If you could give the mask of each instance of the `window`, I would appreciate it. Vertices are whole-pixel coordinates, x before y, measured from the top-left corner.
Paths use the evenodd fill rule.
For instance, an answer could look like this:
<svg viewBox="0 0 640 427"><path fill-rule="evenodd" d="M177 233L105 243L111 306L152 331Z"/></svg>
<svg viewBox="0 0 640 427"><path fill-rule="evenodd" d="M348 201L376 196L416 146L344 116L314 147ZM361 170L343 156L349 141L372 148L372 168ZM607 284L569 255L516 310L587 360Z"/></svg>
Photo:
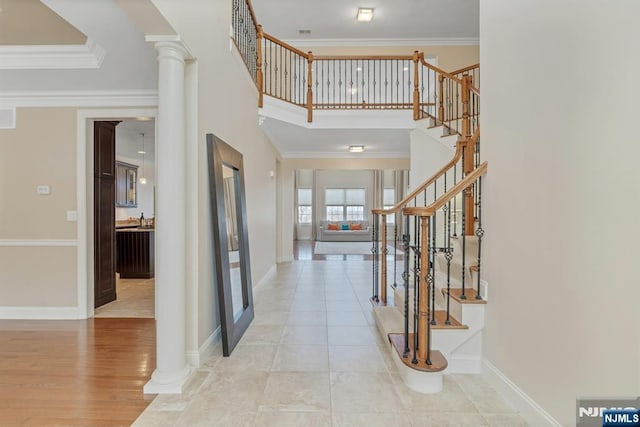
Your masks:
<svg viewBox="0 0 640 427"><path fill-rule="evenodd" d="M383 191L383 209L390 209L394 207L395 203L395 190L392 188L385 188ZM395 214L391 215L387 215L386 220L386 224L395 224Z"/></svg>
<svg viewBox="0 0 640 427"><path fill-rule="evenodd" d="M308 188L299 188L298 191L298 224L311 224L312 220L312 189Z"/></svg>
<svg viewBox="0 0 640 427"><path fill-rule="evenodd" d="M365 219L365 189L325 189L325 197L326 219L332 221L341 221L346 220L361 221Z"/></svg>

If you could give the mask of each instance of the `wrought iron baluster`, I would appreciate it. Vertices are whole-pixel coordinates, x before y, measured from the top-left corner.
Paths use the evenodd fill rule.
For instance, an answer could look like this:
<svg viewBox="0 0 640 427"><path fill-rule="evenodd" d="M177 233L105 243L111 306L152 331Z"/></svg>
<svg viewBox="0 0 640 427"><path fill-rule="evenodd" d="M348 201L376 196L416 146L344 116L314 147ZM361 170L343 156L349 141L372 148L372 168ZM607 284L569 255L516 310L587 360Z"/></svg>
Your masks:
<svg viewBox="0 0 640 427"><path fill-rule="evenodd" d="M477 201L478 213L478 226L475 232L478 240L478 251L477 268L476 272L477 276L477 288L476 299L482 299L480 292L481 288L480 289L481 280L480 282L481 266L481 257L482 239L484 235L484 231L482 227L481 197L482 193L482 176L480 176L477 181L478 185L478 197Z"/></svg>
<svg viewBox="0 0 640 427"><path fill-rule="evenodd" d="M435 275L436 253L436 232L437 228L436 223L436 215L430 218L432 241L431 245L429 249L430 264L428 267L428 272L427 281L431 294L430 308L431 312L431 319L430 321L432 325L436 325L435 312Z"/></svg>
<svg viewBox="0 0 640 427"><path fill-rule="evenodd" d="M373 214L372 235L372 247L371 251L373 256L373 260L372 295L372 301L378 304L379 300L378 271L378 267L379 260L377 255L378 253L378 237L377 232L378 214Z"/></svg>
<svg viewBox="0 0 640 427"><path fill-rule="evenodd" d="M397 212L393 214L394 216L394 254L393 259L394 271L394 275L393 288L395 289L397 286Z"/></svg>
<svg viewBox="0 0 640 427"><path fill-rule="evenodd" d="M410 314L409 309L409 277L410 279L409 271L410 267L409 264L410 255L409 251L410 241L410 225L408 216L403 216L404 220L404 233L402 237L403 239L404 260L404 269L402 276L405 291L404 306L404 345L403 358L408 357L410 351L409 346L409 318Z"/></svg>
<svg viewBox="0 0 640 427"><path fill-rule="evenodd" d="M412 363L417 365L418 361L417 357L418 347L418 340L419 332L418 323L419 309L418 304L420 293L419 285L420 277L420 267L419 259L420 237L418 223L418 217L414 215L414 317L414 349Z"/></svg>

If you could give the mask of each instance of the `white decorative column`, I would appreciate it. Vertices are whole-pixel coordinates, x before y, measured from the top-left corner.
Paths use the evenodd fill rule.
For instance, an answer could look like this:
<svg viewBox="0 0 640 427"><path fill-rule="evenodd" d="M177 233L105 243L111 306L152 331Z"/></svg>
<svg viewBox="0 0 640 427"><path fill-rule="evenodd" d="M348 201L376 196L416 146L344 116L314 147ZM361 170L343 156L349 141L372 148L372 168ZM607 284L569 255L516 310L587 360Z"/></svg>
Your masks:
<svg viewBox="0 0 640 427"><path fill-rule="evenodd" d="M158 41L150 36L147 41L156 41L155 46L158 53L159 70L158 77L158 110L156 144L156 197L155 264L156 331L156 367L151 379L144 387L144 393L158 394L163 393L180 393L192 370L186 361L186 330L186 258L185 254L186 244L186 191L185 98L184 88L185 80L185 60L191 56L181 41Z"/></svg>

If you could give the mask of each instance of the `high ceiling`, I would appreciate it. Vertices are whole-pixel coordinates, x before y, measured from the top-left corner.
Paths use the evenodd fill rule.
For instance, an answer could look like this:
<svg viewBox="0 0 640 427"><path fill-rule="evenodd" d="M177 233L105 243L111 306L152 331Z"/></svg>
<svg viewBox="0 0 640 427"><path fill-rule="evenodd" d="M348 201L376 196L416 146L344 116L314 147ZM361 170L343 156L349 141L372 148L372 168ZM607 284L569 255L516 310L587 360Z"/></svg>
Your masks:
<svg viewBox="0 0 640 427"><path fill-rule="evenodd" d="M479 35L479 0L368 0L363 2L358 0L251 0L258 20L266 32L283 40L292 41L339 39L373 39L377 40L388 39L400 40L405 39L477 39ZM375 8L373 20L368 23L356 22L357 7L370 7ZM310 34L301 35L298 30L310 30Z"/></svg>
<svg viewBox="0 0 640 427"><path fill-rule="evenodd" d="M157 85L157 66L154 48L144 41L144 34L173 34L172 29L149 0L0 0L0 45L82 45L89 40L104 49L106 56L98 69L0 69L0 91L77 90L98 90L155 89ZM252 0L257 17L267 33L294 44L319 43L369 42L384 45L386 40L391 42L414 41L477 41L479 30L479 0L369 0L364 3L352 0ZM283 156L308 157L342 155L349 144L365 144L369 156L408 156L408 133L406 129L322 129L307 129L276 120L266 120L263 128ZM369 23L358 23L354 17L359 6L375 8L374 20ZM310 30L310 34L299 35L299 30Z"/></svg>

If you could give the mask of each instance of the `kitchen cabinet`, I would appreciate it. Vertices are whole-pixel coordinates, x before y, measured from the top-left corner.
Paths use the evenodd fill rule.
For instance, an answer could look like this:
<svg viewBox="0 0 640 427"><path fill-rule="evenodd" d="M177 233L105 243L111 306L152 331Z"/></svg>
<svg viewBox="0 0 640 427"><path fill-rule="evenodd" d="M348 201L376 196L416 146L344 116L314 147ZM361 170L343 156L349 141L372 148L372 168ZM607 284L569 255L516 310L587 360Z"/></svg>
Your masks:
<svg viewBox="0 0 640 427"><path fill-rule="evenodd" d="M115 207L137 207L137 172L138 166L118 161L116 163L116 194Z"/></svg>
<svg viewBox="0 0 640 427"><path fill-rule="evenodd" d="M139 228L121 229L116 229L117 257L116 268L121 278L153 278L155 261L154 252L154 229L145 228L137 227Z"/></svg>

